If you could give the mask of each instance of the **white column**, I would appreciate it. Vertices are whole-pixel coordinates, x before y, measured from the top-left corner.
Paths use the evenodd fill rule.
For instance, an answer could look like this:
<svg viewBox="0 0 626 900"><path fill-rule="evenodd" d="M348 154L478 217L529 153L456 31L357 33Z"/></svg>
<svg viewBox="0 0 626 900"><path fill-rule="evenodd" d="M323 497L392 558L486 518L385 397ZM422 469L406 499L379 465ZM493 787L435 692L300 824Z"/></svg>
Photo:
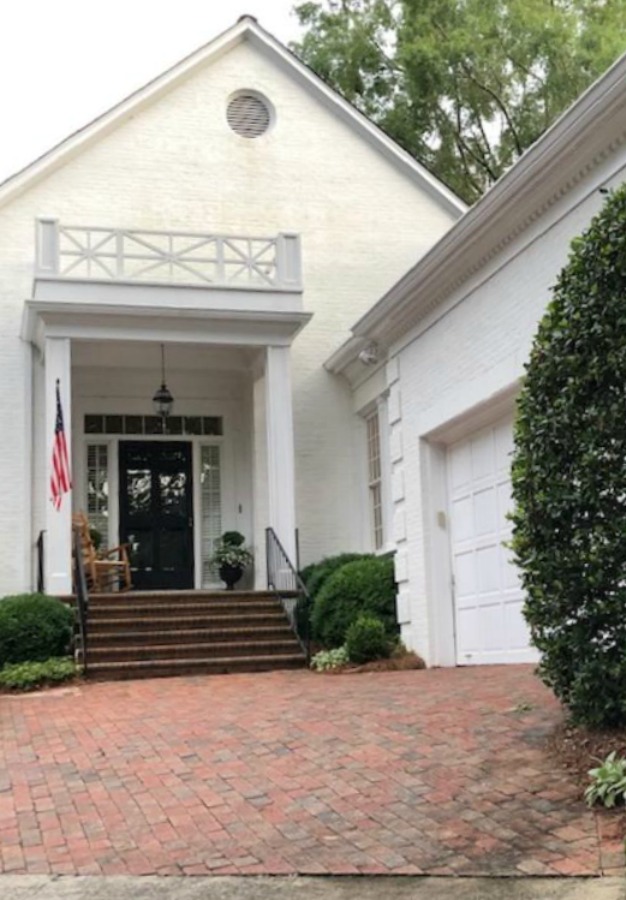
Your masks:
<svg viewBox="0 0 626 900"><path fill-rule="evenodd" d="M56 509L51 500L51 489L52 459L56 419L56 384L58 379L64 424L64 429L72 475L71 366L71 349L69 338L49 338L45 339L45 408L46 466L45 489L46 495L45 572L45 593L58 596L72 593L72 549L71 545L72 537L71 519L72 513L72 491L63 495L60 508Z"/></svg>
<svg viewBox="0 0 626 900"><path fill-rule="evenodd" d="M273 528L294 566L296 566L294 445L290 356L290 347L268 347L266 351L265 382L265 412L267 444L268 500L268 525Z"/></svg>

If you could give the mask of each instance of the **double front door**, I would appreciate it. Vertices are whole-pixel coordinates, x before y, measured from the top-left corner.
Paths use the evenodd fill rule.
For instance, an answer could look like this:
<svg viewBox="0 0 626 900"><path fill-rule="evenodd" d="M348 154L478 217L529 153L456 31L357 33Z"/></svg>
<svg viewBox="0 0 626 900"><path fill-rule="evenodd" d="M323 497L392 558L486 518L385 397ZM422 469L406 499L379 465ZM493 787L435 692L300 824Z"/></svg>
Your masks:
<svg viewBox="0 0 626 900"><path fill-rule="evenodd" d="M194 588L192 449L190 442L121 441L119 445L120 527L120 541L130 545L131 565L133 588L141 590Z"/></svg>

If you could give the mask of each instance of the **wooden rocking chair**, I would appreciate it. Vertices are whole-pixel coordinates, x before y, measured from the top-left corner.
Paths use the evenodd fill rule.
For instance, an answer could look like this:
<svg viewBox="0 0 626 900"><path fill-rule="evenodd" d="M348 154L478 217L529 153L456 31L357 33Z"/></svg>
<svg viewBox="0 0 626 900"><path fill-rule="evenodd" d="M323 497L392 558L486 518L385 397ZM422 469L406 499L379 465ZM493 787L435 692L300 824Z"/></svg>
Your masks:
<svg viewBox="0 0 626 900"><path fill-rule="evenodd" d="M99 553L95 549L91 535L88 519L84 513L77 513L72 516L72 523L74 530L78 532L80 549L82 553L84 567L88 590L93 593L113 591L127 591L132 589L130 563L128 553L128 545L124 544Z"/></svg>

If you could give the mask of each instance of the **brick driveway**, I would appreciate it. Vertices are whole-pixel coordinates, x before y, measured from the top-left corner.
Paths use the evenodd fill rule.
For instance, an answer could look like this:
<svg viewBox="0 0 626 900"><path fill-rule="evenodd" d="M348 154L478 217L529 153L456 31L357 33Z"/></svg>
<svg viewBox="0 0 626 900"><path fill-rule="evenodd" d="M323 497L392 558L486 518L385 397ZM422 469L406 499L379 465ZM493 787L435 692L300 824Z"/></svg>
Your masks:
<svg viewBox="0 0 626 900"><path fill-rule="evenodd" d="M580 802L577 789L543 752L542 741L559 717L558 705L525 666L332 676L320 676L303 671L92 684L34 695L0 696L0 869L5 872L107 874L400 873L413 874L593 874L614 871L624 858L615 834L616 816L591 814Z"/></svg>

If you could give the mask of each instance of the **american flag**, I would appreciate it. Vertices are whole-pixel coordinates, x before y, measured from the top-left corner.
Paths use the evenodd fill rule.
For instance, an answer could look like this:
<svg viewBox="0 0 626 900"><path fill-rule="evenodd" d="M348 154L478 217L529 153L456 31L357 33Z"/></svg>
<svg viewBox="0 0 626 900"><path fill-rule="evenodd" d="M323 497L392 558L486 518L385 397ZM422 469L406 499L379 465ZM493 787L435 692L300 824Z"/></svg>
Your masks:
<svg viewBox="0 0 626 900"><path fill-rule="evenodd" d="M69 492L72 486L63 419L63 415L60 396L59 379L56 383L56 417L52 458L52 470L50 482L52 502L56 509L60 510L63 494Z"/></svg>

